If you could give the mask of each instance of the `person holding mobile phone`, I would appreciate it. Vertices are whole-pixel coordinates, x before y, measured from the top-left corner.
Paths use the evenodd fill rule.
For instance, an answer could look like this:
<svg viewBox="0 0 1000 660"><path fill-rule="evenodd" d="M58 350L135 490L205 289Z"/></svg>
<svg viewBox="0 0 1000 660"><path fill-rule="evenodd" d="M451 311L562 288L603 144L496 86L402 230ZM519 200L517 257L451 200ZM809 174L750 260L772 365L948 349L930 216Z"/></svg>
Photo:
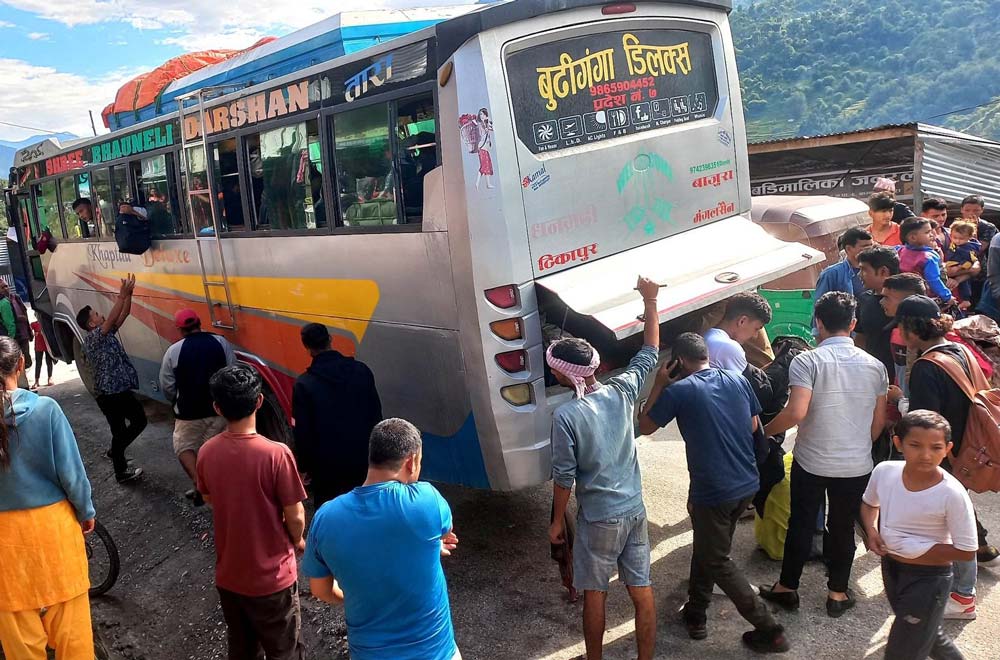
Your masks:
<svg viewBox="0 0 1000 660"><path fill-rule="evenodd" d="M673 360L657 371L653 388L639 418L639 432L649 435L676 419L685 444L690 480L688 507L694 535L688 600L680 613L689 635L695 641L707 638L707 615L714 584L718 584L754 629L743 635L744 644L760 653L782 653L790 648L783 630L730 556L733 535L739 518L747 509L759 487L754 436L759 424L760 404L747 379L735 371L710 367L708 348L704 339L694 332L679 335L673 346Z"/></svg>

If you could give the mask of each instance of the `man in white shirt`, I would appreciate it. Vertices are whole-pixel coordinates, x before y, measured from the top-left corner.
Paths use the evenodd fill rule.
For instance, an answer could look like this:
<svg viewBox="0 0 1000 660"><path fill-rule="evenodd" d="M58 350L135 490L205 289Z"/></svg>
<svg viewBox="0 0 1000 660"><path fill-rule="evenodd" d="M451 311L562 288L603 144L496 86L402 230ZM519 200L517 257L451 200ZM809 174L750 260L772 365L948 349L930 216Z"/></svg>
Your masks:
<svg viewBox="0 0 1000 660"><path fill-rule="evenodd" d="M962 654L940 627L951 588L953 562L974 561L979 546L972 504L964 487L951 475L939 467L952 448L950 425L940 414L925 409L908 413L895 426L894 445L903 455L904 461L885 461L875 468L864 496L861 513L868 549L882 557L882 572L886 593L895 617L885 651L885 658L963 658Z"/></svg>
<svg viewBox="0 0 1000 660"><path fill-rule="evenodd" d="M747 368L748 362L743 345L757 335L772 319L772 311L767 301L756 292L743 292L733 296L727 301L726 312L718 325L705 332L704 336L709 352L709 363L711 368L730 370L741 373Z"/></svg>
<svg viewBox="0 0 1000 660"><path fill-rule="evenodd" d="M798 585L804 565L809 557L813 533L820 508L829 496L828 533L829 569L827 611L830 617L839 617L856 603L847 589L855 552L854 525L873 465L871 453L872 443L881 434L885 421L888 378L885 367L880 361L855 346L851 336L855 326L856 301L851 294L835 291L823 295L816 303L815 313L820 343L816 349L799 354L792 361L789 372L790 395L787 407L765 427L764 434L770 436L799 425L791 474L791 510L780 579L775 585L761 587L762 597L792 611L799 608Z"/></svg>

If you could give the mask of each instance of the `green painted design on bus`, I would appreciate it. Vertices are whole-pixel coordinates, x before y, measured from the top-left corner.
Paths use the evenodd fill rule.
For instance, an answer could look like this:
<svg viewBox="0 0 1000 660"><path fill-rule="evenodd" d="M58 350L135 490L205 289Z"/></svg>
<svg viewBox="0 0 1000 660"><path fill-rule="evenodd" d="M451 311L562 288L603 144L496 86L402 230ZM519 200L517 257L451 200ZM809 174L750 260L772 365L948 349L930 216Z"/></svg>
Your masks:
<svg viewBox="0 0 1000 660"><path fill-rule="evenodd" d="M646 234L651 236L656 233L657 227L660 223L671 225L675 224L671 217L674 203L654 194L654 182L656 173L671 182L674 180L672 169L667 161L656 153L640 154L624 166L617 180L617 190L619 195L623 195L629 187L638 188L640 201L628 209L623 219L630 232L641 226Z"/></svg>

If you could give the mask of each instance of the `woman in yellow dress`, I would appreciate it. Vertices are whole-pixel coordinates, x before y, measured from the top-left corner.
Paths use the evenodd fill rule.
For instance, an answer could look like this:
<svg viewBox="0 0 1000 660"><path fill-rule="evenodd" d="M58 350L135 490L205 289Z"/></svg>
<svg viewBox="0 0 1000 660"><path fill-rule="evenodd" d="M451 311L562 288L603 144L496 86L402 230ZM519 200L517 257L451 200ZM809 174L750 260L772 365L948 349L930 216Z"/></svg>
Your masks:
<svg viewBox="0 0 1000 660"><path fill-rule="evenodd" d="M18 375L24 370L24 358L17 343L10 337L0 337L0 397L4 417L0 427L0 641L6 660L45 660L47 645L55 651L57 660L93 660L94 652L88 592L90 586L84 536L93 530L95 514L90 486L72 429L55 400L18 387Z"/></svg>

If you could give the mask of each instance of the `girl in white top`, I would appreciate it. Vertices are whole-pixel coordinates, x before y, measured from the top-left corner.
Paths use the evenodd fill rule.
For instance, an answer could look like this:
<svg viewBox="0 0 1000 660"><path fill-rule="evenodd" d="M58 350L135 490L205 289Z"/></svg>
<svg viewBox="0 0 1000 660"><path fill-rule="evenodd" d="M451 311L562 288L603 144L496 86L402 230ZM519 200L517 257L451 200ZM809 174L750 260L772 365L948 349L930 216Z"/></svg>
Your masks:
<svg viewBox="0 0 1000 660"><path fill-rule="evenodd" d="M965 488L952 476L939 467L952 447L950 425L940 414L919 409L909 413L896 425L895 446L903 455L904 461L885 461L875 468L863 498L861 514L868 549L883 557L882 569L886 593L896 618L890 631L885 657L895 660L922 660L929 657L961 660L962 654L941 629L941 622L951 589L951 562L974 559L978 541L972 505Z"/></svg>

